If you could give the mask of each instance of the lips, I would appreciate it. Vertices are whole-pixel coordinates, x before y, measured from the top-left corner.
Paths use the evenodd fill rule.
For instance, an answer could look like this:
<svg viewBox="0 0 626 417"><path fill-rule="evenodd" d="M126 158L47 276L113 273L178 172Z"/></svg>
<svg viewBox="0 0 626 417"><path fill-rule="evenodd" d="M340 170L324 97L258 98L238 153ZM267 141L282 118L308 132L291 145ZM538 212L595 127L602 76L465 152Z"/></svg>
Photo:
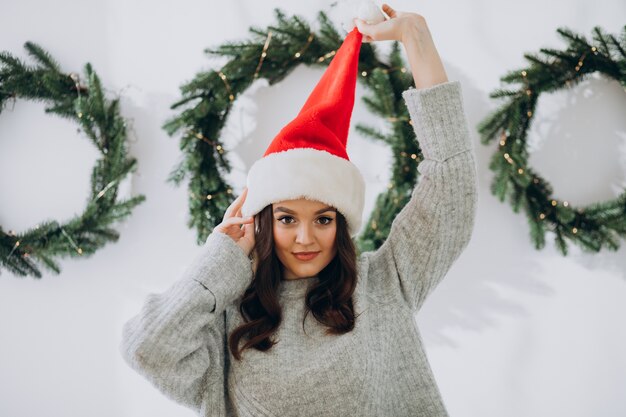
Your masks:
<svg viewBox="0 0 626 417"><path fill-rule="evenodd" d="M294 253L294 256L298 259L302 261L309 261L315 258L319 253L320 252L302 252L300 253Z"/></svg>

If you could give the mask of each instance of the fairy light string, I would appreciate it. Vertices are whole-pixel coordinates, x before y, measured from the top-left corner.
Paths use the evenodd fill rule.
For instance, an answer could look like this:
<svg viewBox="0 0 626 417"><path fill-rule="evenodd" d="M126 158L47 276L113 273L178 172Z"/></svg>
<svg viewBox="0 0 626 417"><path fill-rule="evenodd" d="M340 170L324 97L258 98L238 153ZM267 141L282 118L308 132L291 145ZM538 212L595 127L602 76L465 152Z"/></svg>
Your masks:
<svg viewBox="0 0 626 417"><path fill-rule="evenodd" d="M209 72L197 74L196 78L181 89L183 97L172 108L182 106L180 115L171 118L167 124L170 135L183 131L183 148L187 149L187 156L193 163L181 163L173 174L174 179L183 178L188 172L193 179L188 188L189 209L192 220L188 223L197 228L197 242L202 243L214 227L222 220L219 214L231 199L234 187L227 185L220 169L227 161L222 157L223 145L219 144L221 130L226 122L223 118L238 95L256 79L263 77L273 83L281 79L296 65L316 66L328 64L338 52L342 37L329 20L320 14L320 30L314 32L298 18L288 19L277 11L278 23L265 30L252 30L259 38L235 44L231 43L209 50L230 60L220 69L211 71L220 77L220 81ZM362 133L389 145L393 152L392 179L386 184L381 195L384 206L372 211L370 218L363 223L367 226L357 242L360 249L374 249L381 244L390 228L393 215L401 210L400 204L406 202L410 190L419 177L416 167L424 157L415 142L415 130L406 108L399 106L389 106L387 97L399 97L413 82L409 69L404 63L400 46L395 44L387 61L380 60L374 50L360 56L358 77L366 89L374 92L373 103L379 103L373 111L389 129L384 134L373 126L362 126ZM206 152L202 147L188 146L196 140L211 146L214 152ZM182 107L197 98L201 98L191 110ZM379 85L377 80L386 78L384 85ZM205 167L202 173L195 170L200 166Z"/></svg>
<svg viewBox="0 0 626 417"><path fill-rule="evenodd" d="M232 91L229 83L225 74L220 70L218 73L219 76L222 80L228 92L229 96L228 96L231 102L234 101L235 98Z"/></svg>
<svg viewBox="0 0 626 417"><path fill-rule="evenodd" d="M597 251L606 243L607 248L615 250L615 235L624 235L620 222L626 221L626 210L616 210L626 199L626 190L614 200L602 203L599 208L595 204L592 218L588 217L585 209L573 207L567 200L561 201L550 196L551 188L547 182L527 168L525 153L520 152L521 145L525 145L525 133L516 128L514 135L509 130L513 120L519 120L527 127L530 123L538 96L541 92L554 90L554 83L558 82L569 87L586 75L598 71L625 84L624 77L615 75L611 68L626 63L626 58L623 54L626 44L626 27L620 38L602 33L598 26L594 30L594 44L601 43L604 47L601 53L598 47L566 29L558 29L559 33L569 40L570 44L564 52L542 49L542 52L551 59L546 60L536 57L528 57L533 64L519 73L519 77L508 76L502 80L510 83L518 81L522 84L518 91L511 93L506 90L500 90L491 97L510 96L510 101L480 123L478 127L484 144L496 136L499 140L498 154L507 164L495 164L489 167L495 171L508 171L507 176L499 175L491 190L504 202L505 194L511 195L511 200L520 205L520 197L528 200L526 207L530 207L529 216L534 221L545 225L534 230L533 238L538 249L543 246L542 230L548 229L555 232L558 249L566 256L567 250L564 237L582 246L586 250ZM504 188L503 178L515 186ZM512 135L516 143L509 143ZM585 238L577 237L581 233L585 234ZM607 210L606 215L601 214L601 210ZM549 77L555 82L550 83Z"/></svg>
<svg viewBox="0 0 626 417"><path fill-rule="evenodd" d="M266 38L256 68L254 72L253 79L257 79L259 75L261 66L267 56L272 36L272 31L268 30ZM218 143L205 137L201 132L196 132L188 129L187 134L204 141L214 147L221 154L225 153L223 147ZM215 192L204 195L199 195L190 191L189 194L192 198L211 200L221 194L232 194L232 188L222 192ZM305 44L292 56L292 60L301 58L304 53L311 44L316 35L312 32L308 36ZM230 100L234 101L234 96L226 77L222 71L218 71L219 76L223 81L229 93ZM409 117L395 117L391 116L386 118L389 122L405 122L412 126L413 124ZM396 71L400 71L405 74L407 70L405 66L383 68L381 71L386 74ZM330 58L334 57L338 49L334 49L316 59L320 63ZM417 160L417 155L402 151L400 154L413 160ZM365 78L369 75L367 71L363 71L359 74ZM411 169L405 165L404 170L407 171Z"/></svg>
<svg viewBox="0 0 626 417"><path fill-rule="evenodd" d="M44 101L54 113L70 118L80 125L101 152L102 156L97 162L91 176L91 187L93 194L84 212L61 224L55 220L47 221L43 227L36 225L33 230L17 235L14 230L0 231L0 244L6 256L2 259L1 266L18 276L42 277L40 265L56 274L60 273L60 268L55 261L57 257L63 257L76 253L81 256L93 253L110 241L116 241L118 236L109 225L130 215L133 208L146 199L140 194L124 201L103 203L98 201L113 190L119 182L135 168L136 160L129 156L122 142L126 140L125 130L126 124L119 111L105 96L99 78L88 62L85 66L86 85L82 85L80 76L77 72L64 73L49 53L38 45L27 41L25 47L37 64L30 66L22 65L7 52L3 52L4 58L0 60L0 71L7 76L0 79L0 90L12 92L8 96L15 102L17 98ZM122 150L112 156L107 155L109 146ZM98 119L97 127L91 126ZM103 188L98 184L106 184Z"/></svg>
<svg viewBox="0 0 626 417"><path fill-rule="evenodd" d="M307 39L306 43L300 50L295 53L292 59L292 60L297 59L301 57L312 42L315 36L314 33L310 33Z"/></svg>
<svg viewBox="0 0 626 417"><path fill-rule="evenodd" d="M257 79L258 77L261 66L264 60L267 55L267 51L272 37L272 33L269 29L268 33L262 52L260 56L259 62L255 70L254 74L253 79Z"/></svg>

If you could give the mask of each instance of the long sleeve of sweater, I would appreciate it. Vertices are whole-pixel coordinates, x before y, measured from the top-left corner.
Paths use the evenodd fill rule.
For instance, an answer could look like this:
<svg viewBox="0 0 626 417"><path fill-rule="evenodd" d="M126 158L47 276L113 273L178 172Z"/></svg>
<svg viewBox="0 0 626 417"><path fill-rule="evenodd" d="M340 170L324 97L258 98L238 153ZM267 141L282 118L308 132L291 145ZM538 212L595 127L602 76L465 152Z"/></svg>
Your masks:
<svg viewBox="0 0 626 417"><path fill-rule="evenodd" d="M285 315L275 337L281 341L267 352L248 349L242 362L230 360L226 337L241 323L236 301L252 280L253 272L249 259L229 236L213 232L190 265L173 285L161 294L150 294L140 312L124 325L120 350L127 363L171 399L196 411L198 415L215 417L300 416L413 416L446 417L447 413L428 362L410 308L416 311L442 278L469 241L473 225L476 201L476 167L458 82L448 82L425 89L410 89L403 93L417 137L425 158L417 167L421 175L410 200L393 222L388 238L378 250L363 253L359 263L357 289L354 294L355 308L360 313L353 331L339 336L326 334L326 327L311 318L305 321L304 300L310 279L282 281L279 297ZM383 302L375 308L369 308L371 298Z"/></svg>
<svg viewBox="0 0 626 417"><path fill-rule="evenodd" d="M477 180L475 154L463 106L461 84L457 81L451 81L423 89L408 89L402 93L411 116L414 130L424 158L417 168L420 175L410 200L394 219L387 240L375 251L363 254L369 259L369 290L372 296L386 301L401 297L413 311L419 310L427 297L439 283L469 242L474 224L477 202Z"/></svg>
<svg viewBox="0 0 626 417"><path fill-rule="evenodd" d="M228 236L222 233L213 232L179 279L162 294L149 294L140 312L125 323L119 349L128 365L146 378L169 398L200 413L208 415L225 415L223 398L224 392L224 340L225 336L224 309L242 294L252 279L252 268L249 260L240 247Z"/></svg>

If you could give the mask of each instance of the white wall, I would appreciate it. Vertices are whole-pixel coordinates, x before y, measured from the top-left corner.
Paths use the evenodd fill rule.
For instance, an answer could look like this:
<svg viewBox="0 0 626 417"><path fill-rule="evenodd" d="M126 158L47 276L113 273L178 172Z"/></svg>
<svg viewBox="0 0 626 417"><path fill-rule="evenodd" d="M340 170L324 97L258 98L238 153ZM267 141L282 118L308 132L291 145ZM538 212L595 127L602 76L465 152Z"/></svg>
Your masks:
<svg viewBox="0 0 626 417"><path fill-rule="evenodd" d="M121 93L123 113L131 122L131 154L137 158L140 166L133 179L133 192L148 198L119 229L122 238L85 260L62 260L62 275L45 274L42 280L15 277L4 270L0 276L0 416L192 416L192 412L172 403L125 365L117 351L123 322L138 311L148 292L160 292L172 283L195 254L195 232L187 228L187 187L173 188L164 179L179 159L178 138L169 138L160 126L173 113L168 106L179 98L178 87L200 71L217 67L222 61L205 57L202 49L249 36L247 27L273 24L273 7L314 20L319 9L328 9L331 1L263 1L197 2L60 0L55 2L6 0L1 3L0 49L27 58L22 44L30 39L48 49L67 71L81 72L85 62L91 62L110 93ZM482 146L474 129L479 168L479 212L472 241L415 320L421 328L432 367L452 417L519 416L626 416L626 328L622 322L626 314L626 241L617 253L583 254L573 245L569 257L560 256L548 235L548 246L542 251L533 250L526 218L489 194L492 173L487 166L496 145ZM626 4L621 1L486 1L458 2L447 0L415 2L396 0L391 6L425 15L450 78L462 81L466 111L473 127L497 106L488 96L506 71L524 66L523 52L536 52L541 47L565 47L555 28L565 25L590 37L594 25L618 34L626 16ZM577 206L614 198L626 184L625 93L616 81L595 78L571 91L542 96L530 136L535 148L530 163L553 184L559 197ZM82 211L88 192L90 171L97 153L70 122L45 115L41 104L21 100L0 113L0 223L5 230L21 231L47 218L62 220ZM301 67L272 89L259 84L240 99L224 133L235 169L230 178L240 192L246 172L281 127L291 119L323 71ZM353 134L348 151L368 180L367 213L388 179L389 150ZM358 98L364 92L359 86L353 125L369 116Z"/></svg>

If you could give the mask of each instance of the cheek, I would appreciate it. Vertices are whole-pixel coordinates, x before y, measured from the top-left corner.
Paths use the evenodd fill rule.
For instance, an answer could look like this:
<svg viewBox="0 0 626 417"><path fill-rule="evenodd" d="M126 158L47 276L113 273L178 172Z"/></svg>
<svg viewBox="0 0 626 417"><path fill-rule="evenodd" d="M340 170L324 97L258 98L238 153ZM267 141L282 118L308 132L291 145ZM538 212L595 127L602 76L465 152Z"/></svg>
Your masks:
<svg viewBox="0 0 626 417"><path fill-rule="evenodd" d="M289 239L289 233L283 229L279 228L281 227L274 226L273 229L273 235L274 243L277 249L284 249L288 245Z"/></svg>
<svg viewBox="0 0 626 417"><path fill-rule="evenodd" d="M336 236L336 229L337 228L333 227L323 233L320 239L320 240L326 249L327 248L331 249L335 246Z"/></svg>

